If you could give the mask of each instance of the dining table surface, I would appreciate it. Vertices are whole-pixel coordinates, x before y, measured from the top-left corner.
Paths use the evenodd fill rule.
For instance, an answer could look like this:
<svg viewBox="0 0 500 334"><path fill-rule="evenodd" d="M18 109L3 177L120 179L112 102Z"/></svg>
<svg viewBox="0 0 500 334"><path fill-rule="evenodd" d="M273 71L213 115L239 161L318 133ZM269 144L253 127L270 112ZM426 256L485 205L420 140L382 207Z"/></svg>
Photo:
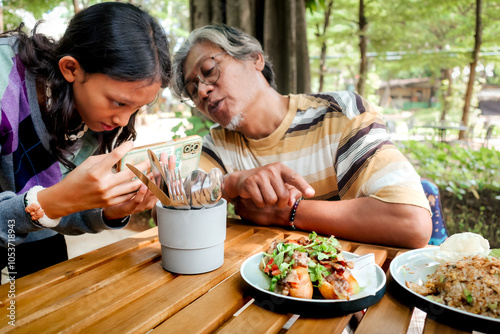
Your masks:
<svg viewBox="0 0 500 334"><path fill-rule="evenodd" d="M442 142L446 142L447 140L447 131L453 130L456 131L467 131L468 127L464 125L459 125L446 122L439 122L435 124L426 124L419 126L422 128L426 128L435 130L437 132L439 140Z"/></svg>
<svg viewBox="0 0 500 334"><path fill-rule="evenodd" d="M16 280L13 284L1 284L0 333L184 333L342 333L347 326L351 326L356 334L369 333L407 333L415 309L392 291L389 264L394 258L409 249L369 244L338 239L343 250L359 255L373 253L377 264L385 271L387 279L387 289L379 302L358 313L324 318L306 318L292 314L279 313L257 306L245 287L240 272L241 264L251 256L267 249L271 241L277 238L295 238L308 235L308 232L291 230L272 226L257 226L238 219L228 219L224 247L224 262L222 266L208 273L192 275L174 274L163 269L157 226L145 231ZM471 333L428 318L424 318L423 333ZM15 305L13 313L11 305Z"/></svg>

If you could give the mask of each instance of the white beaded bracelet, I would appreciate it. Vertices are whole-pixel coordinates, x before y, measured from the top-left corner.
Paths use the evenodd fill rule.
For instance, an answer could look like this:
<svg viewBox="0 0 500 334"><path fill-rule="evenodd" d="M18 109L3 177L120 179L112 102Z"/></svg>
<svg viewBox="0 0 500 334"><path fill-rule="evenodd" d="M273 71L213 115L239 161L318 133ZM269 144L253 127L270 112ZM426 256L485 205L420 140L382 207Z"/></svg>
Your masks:
<svg viewBox="0 0 500 334"><path fill-rule="evenodd" d="M35 186L29 190L26 194L25 199L25 211L30 215L32 220L36 222L40 225L44 227L51 228L55 227L60 223L61 218L52 219L45 215L44 211L39 204L37 196L39 191L46 189L41 186Z"/></svg>

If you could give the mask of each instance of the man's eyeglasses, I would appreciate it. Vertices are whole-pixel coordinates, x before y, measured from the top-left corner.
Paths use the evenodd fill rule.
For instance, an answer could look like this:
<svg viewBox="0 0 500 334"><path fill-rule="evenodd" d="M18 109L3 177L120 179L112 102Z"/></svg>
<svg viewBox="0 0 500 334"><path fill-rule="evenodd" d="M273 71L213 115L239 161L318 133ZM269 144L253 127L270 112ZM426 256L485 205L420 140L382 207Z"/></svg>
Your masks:
<svg viewBox="0 0 500 334"><path fill-rule="evenodd" d="M211 85L215 84L218 80L220 76L220 69L218 64L215 60L215 56L216 57L227 53L223 52L215 55L206 59L199 65L197 74L198 82L191 81L184 85L181 96L182 100L180 101L191 107L195 108L201 103L201 99L198 93L198 87L200 82L206 85Z"/></svg>
<svg viewBox="0 0 500 334"><path fill-rule="evenodd" d="M139 113L145 112L148 109L154 105L157 101L161 93L161 92L162 91L158 92L156 96L154 101L148 104L144 105L138 109Z"/></svg>

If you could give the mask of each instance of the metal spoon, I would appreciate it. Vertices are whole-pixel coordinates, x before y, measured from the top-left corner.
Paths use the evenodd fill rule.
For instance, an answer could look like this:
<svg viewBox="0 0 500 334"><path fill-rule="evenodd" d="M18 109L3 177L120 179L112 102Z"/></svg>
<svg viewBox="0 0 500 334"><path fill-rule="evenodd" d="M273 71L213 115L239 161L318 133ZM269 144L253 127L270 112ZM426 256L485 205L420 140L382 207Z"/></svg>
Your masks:
<svg viewBox="0 0 500 334"><path fill-rule="evenodd" d="M201 198L201 202L204 207L208 208L213 206L221 199L222 195L222 189L223 175L221 170L217 168L213 168L208 174L202 186Z"/></svg>
<svg viewBox="0 0 500 334"><path fill-rule="evenodd" d="M189 176L186 181L186 189L189 188L186 193L190 200L190 204L192 208L197 209L201 209L203 206L201 200L201 193L202 185L208 174L202 170L193 170Z"/></svg>

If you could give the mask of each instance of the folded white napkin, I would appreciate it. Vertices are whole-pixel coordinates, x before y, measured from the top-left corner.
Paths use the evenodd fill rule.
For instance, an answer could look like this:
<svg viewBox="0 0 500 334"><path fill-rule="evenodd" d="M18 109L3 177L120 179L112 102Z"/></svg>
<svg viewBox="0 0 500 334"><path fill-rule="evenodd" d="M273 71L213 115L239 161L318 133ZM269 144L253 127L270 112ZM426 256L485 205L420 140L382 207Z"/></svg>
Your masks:
<svg viewBox="0 0 500 334"><path fill-rule="evenodd" d="M354 268L350 270L352 274L359 284L361 289L359 293L351 297L351 300L365 297L371 295L376 295L378 283L374 253L370 253L350 260L348 260L354 262Z"/></svg>

